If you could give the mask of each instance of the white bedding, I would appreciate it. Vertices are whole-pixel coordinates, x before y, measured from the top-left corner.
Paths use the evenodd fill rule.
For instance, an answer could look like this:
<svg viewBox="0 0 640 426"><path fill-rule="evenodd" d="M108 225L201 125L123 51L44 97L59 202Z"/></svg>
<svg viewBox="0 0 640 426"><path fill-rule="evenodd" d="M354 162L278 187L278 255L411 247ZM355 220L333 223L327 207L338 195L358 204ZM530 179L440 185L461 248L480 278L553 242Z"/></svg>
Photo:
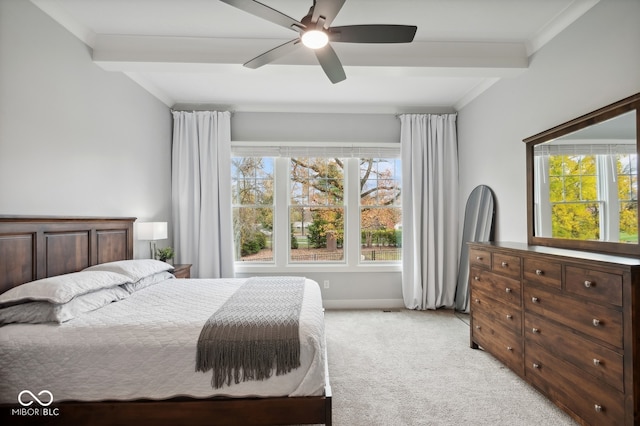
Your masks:
<svg viewBox="0 0 640 426"><path fill-rule="evenodd" d="M0 327L0 403L15 403L20 392L27 389L35 394L44 389L52 393L55 402L66 400L95 401L110 399L125 400L141 398L162 399L178 396L207 397L216 395L237 397L300 396L322 395L325 384L324 320L319 285L314 281L307 279L300 319L301 366L286 375L274 376L264 381L248 381L214 390L211 385L211 373L195 373L195 356L198 337L203 324L237 289L245 279L171 279L138 291L127 298L83 315L63 324L11 324Z"/></svg>

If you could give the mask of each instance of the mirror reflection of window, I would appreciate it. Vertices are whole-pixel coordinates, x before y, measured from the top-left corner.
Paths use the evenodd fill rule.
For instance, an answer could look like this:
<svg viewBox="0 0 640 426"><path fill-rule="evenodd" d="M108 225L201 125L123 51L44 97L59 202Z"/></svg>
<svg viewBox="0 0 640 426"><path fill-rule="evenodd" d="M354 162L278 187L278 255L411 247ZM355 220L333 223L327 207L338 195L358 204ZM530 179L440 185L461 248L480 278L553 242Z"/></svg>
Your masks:
<svg viewBox="0 0 640 426"><path fill-rule="evenodd" d="M534 147L535 193L535 236L595 241L607 241L638 244L637 159L635 137L635 113L631 112L543 144Z"/></svg>

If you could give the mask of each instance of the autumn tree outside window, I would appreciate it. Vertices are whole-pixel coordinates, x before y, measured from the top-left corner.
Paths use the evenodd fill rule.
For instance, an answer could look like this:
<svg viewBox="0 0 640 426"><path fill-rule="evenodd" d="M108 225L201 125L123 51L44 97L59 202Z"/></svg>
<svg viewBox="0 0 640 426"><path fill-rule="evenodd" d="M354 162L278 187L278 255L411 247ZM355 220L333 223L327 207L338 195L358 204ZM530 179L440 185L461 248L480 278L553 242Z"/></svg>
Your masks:
<svg viewBox="0 0 640 426"><path fill-rule="evenodd" d="M637 242L637 229L638 217L636 153L607 153L606 147L578 147L570 145L554 146L555 151L538 152L536 167L543 171L535 183L538 196L536 202L537 234L561 238L600 241ZM546 149L541 145L540 150Z"/></svg>

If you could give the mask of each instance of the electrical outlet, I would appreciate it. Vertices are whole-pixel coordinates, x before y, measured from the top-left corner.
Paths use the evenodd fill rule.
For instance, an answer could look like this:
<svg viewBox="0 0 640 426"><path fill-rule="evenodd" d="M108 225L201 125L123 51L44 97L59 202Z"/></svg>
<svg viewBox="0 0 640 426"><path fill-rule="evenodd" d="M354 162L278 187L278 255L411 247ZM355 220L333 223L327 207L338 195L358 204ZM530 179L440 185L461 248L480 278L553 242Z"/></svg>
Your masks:
<svg viewBox="0 0 640 426"><path fill-rule="evenodd" d="M330 288L330 284L329 280L324 280L324 287L325 289L329 289Z"/></svg>

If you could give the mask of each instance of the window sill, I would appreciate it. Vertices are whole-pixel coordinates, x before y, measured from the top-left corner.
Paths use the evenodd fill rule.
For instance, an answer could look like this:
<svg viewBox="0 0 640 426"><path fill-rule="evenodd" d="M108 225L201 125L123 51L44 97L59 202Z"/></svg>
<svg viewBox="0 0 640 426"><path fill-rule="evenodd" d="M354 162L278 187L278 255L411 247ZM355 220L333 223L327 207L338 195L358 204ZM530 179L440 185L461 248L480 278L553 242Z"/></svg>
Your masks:
<svg viewBox="0 0 640 426"><path fill-rule="evenodd" d="M343 264L290 264L284 267L271 264L249 264L245 262L235 262L235 272L240 273L300 273L302 274L312 272L341 272L345 273L364 272L402 272L402 263L370 264L360 264L355 266Z"/></svg>

